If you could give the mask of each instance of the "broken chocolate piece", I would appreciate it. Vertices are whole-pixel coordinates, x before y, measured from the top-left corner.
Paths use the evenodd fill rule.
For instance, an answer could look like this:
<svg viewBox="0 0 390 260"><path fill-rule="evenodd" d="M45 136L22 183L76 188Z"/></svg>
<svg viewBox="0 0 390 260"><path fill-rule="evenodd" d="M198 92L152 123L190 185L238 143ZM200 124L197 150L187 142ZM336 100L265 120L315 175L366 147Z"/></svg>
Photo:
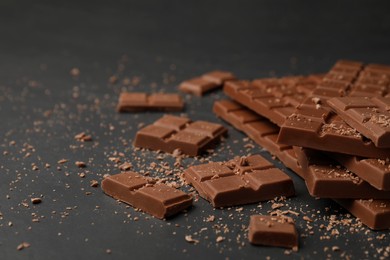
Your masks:
<svg viewBox="0 0 390 260"><path fill-rule="evenodd" d="M143 128L138 131L135 139L134 146L154 150L160 150L165 152L172 153L175 149L179 149L184 154L195 156L219 142L222 136L227 134L227 129L221 125L204 121L199 121L191 122L188 118L175 116L165 115L154 123Z"/></svg>
<svg viewBox="0 0 390 260"><path fill-rule="evenodd" d="M107 177L102 181L102 190L108 195L115 198L156 217L162 219L176 214L192 205L192 197L182 191L163 184L155 184L148 179L137 173L133 172L125 172Z"/></svg>
<svg viewBox="0 0 390 260"><path fill-rule="evenodd" d="M287 217L281 216L250 215L250 220L248 236L250 243L257 245L273 246L291 248L295 251L299 250L298 249L298 233L296 229L295 225L292 219Z"/></svg>
<svg viewBox="0 0 390 260"><path fill-rule="evenodd" d="M362 136L358 131L347 124L338 116L332 112L326 101L331 98L352 95L357 95L356 88L359 88L360 96L364 93L373 93L368 89L361 89L361 83L375 78L372 65L362 66L363 64L346 62L342 61L337 63L323 79L313 91L309 97L299 106L293 114L288 117L282 126L278 138L278 142L286 144L293 145L326 151L343 153L365 157L386 159L390 153L390 148L377 148L374 143ZM384 87L377 84L378 88Z"/></svg>
<svg viewBox="0 0 390 260"><path fill-rule="evenodd" d="M227 82L224 86L224 93L226 94L235 101L251 109L260 115L265 117L279 126L284 123L285 119L293 113L295 109L308 95L316 86L323 77L320 75L311 75L305 77L301 76L278 78L274 78L258 79L251 82L247 81L233 81Z"/></svg>
<svg viewBox="0 0 390 260"><path fill-rule="evenodd" d="M236 79L232 73L223 71L214 71L205 74L201 76L182 82L179 87L180 91L187 93L193 94L199 96L201 96L207 92L219 88L227 81Z"/></svg>
<svg viewBox="0 0 390 260"><path fill-rule="evenodd" d="M184 172L184 177L186 181L195 187L201 196L207 200L215 207L222 207L252 203L272 199L279 196L284 196L289 197L295 194L293 182L290 177L275 167L265 159L259 155L253 155L245 158L246 164L242 164L243 159L239 157L229 161L220 163L212 162L207 164L192 166Z"/></svg>
<svg viewBox="0 0 390 260"><path fill-rule="evenodd" d="M390 190L390 160L364 158L342 154L333 153L328 155L334 159L361 178L366 181L377 189L382 190Z"/></svg>
<svg viewBox="0 0 390 260"><path fill-rule="evenodd" d="M125 112L142 111L151 110L174 111L180 111L184 108L184 103L180 95L176 94L172 94L156 93L150 94L138 92L134 92L130 93L124 92L120 94L117 110L119 112Z"/></svg>
<svg viewBox="0 0 390 260"><path fill-rule="evenodd" d="M352 172L351 172L319 151L305 148L294 147L300 164L304 173L304 178L310 194L315 197L326 198L339 198L362 199L390 199L390 191L382 191L375 188Z"/></svg>
<svg viewBox="0 0 390 260"><path fill-rule="evenodd" d="M333 98L327 101L328 105L348 124L364 136L370 139L378 148L390 148L390 98L378 97L369 98L367 97L343 97L341 98Z"/></svg>
<svg viewBox="0 0 390 260"><path fill-rule="evenodd" d="M336 199L335 201L343 207L349 211L355 216L361 220L363 224L367 225L370 228L375 230L390 229L390 200L348 200Z"/></svg>

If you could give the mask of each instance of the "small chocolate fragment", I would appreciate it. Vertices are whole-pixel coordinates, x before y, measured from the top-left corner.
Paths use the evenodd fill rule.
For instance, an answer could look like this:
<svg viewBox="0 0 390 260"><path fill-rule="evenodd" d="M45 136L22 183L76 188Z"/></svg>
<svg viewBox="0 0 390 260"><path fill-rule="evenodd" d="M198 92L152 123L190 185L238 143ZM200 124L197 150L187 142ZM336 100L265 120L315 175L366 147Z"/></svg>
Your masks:
<svg viewBox="0 0 390 260"><path fill-rule="evenodd" d="M119 101L117 107L117 112L125 112L144 111L148 110L169 111L180 111L184 108L184 103L180 95L176 94L172 94L156 93L150 94L139 92L134 92L130 93L128 92L124 92L120 94Z"/></svg>
<svg viewBox="0 0 390 260"><path fill-rule="evenodd" d="M216 163L212 162L207 164L192 166L184 171L184 177L186 181L195 187L201 196L207 200L215 207L222 207L253 203L272 199L279 196L284 196L289 197L295 194L294 186L291 178L280 170L276 168L268 161L259 155L253 155L243 159L239 157L227 162Z"/></svg>
<svg viewBox="0 0 390 260"><path fill-rule="evenodd" d="M170 153L174 152L175 149L179 149L184 154L192 156L198 155L203 151L211 147L216 143L219 142L222 136L227 134L227 129L221 125L204 121L198 121L192 122L188 118L166 115L153 123L139 130L136 135L134 146L154 150L159 150Z"/></svg>
<svg viewBox="0 0 390 260"><path fill-rule="evenodd" d="M390 98L378 97L371 98L365 97L344 97L340 98L333 98L327 101L328 104L344 121L363 135L373 141L376 146L380 148L390 148Z"/></svg>
<svg viewBox="0 0 390 260"><path fill-rule="evenodd" d="M248 236L249 242L256 245L273 246L291 248L297 251L298 249L298 233L296 229L295 225L292 219L287 217L279 216L251 215L250 220Z"/></svg>
<svg viewBox="0 0 390 260"><path fill-rule="evenodd" d="M380 190L390 190L390 160L364 158L353 156L333 153L328 156L330 156L351 171L361 178L366 181L371 185Z"/></svg>
<svg viewBox="0 0 390 260"><path fill-rule="evenodd" d="M148 179L137 173L133 172L125 172L107 177L102 181L102 190L108 195L115 198L156 217L162 219L176 214L192 205L192 197L182 191L163 184L155 184Z"/></svg>
<svg viewBox="0 0 390 260"><path fill-rule="evenodd" d="M31 203L34 204L40 204L42 201L42 199L40 198L31 198Z"/></svg>
<svg viewBox="0 0 390 260"><path fill-rule="evenodd" d="M348 200L336 199L336 202L349 211L355 216L361 220L363 224L367 225L370 228L375 230L390 229L390 200Z"/></svg>
<svg viewBox="0 0 390 260"><path fill-rule="evenodd" d="M219 88L227 81L236 79L232 73L223 71L214 71L205 74L201 76L182 82L179 87L179 90L183 92L193 94L199 96L201 96L210 91Z"/></svg>

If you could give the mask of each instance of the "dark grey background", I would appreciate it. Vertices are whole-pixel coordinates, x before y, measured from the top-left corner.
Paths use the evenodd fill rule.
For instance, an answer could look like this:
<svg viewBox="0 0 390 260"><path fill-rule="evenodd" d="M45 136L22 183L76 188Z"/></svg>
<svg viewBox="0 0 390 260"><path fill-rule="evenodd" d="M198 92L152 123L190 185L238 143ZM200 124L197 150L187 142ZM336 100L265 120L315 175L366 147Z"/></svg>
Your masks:
<svg viewBox="0 0 390 260"><path fill-rule="evenodd" d="M235 209L215 210L201 198L190 211L167 221L156 220L116 202L103 194L99 188L90 188L89 180L101 180L103 174L119 172L108 158L116 151L125 153L123 160L133 162L137 171L146 167L137 164L135 156L148 163L156 160L156 153L133 151L131 144L138 125L151 122L160 117L162 113L117 114L114 107L120 90L154 90L175 91L178 82L214 69L231 70L241 78L250 78L279 75L325 72L339 58L362 60L366 62L390 63L390 21L388 1L139 1L92 1L85 3L78 1L0 1L0 213L0 259L92 259L173 258L178 259L223 258L240 259L272 257L285 258L284 249L251 246L247 243L245 227L248 223L248 216L255 213L267 214L271 204L267 202L245 206L241 213ZM293 258L338 257L368 258L384 256L384 251L376 251L389 245L388 232L370 232L364 227L358 232L340 224L334 226L341 234L331 239L320 239L332 232L318 229L320 224L328 225L330 216L335 214L337 220L348 218L345 211L329 200L315 200L308 195L304 183L276 161L273 161L294 178L297 196L288 200L286 208L302 213L295 218L302 237L299 253L292 253ZM213 160L225 160L237 155L259 152L271 160L271 156L260 148L245 148L244 135L229 127L230 136L217 150L217 155L208 156ZM216 92L203 98L187 97L186 114L192 118L221 122L211 113L212 101L223 97L222 92ZM83 147L72 138L82 130L93 134L94 143L85 143ZM20 204L42 194L44 199L41 204L27 208ZM218 226L228 226L229 232L221 235L227 239L219 244L215 242ZM138 86L123 86L120 82L126 77L139 77L141 81ZM310 235L307 225L301 216L314 214L316 221L312 223L314 235ZM88 169L82 170L73 165L76 160L88 161ZM78 79L73 79L68 73L75 66L82 72ZM185 234L201 241L196 246L185 242ZM115 73L120 80L118 84L108 84L108 78ZM31 247L21 251L15 249L23 241L29 242ZM63 158L70 160L57 171L57 161ZM209 214L218 217L214 223L203 222ZM184 166L200 162L190 159L185 159ZM334 252L323 247L339 246L340 250ZM33 223L33 212L40 218L40 223ZM84 180L76 175L81 172L87 172ZM33 146L35 150L25 151L26 144ZM32 170L32 162L40 168L37 172ZM168 156L162 161L172 163L172 158ZM52 167L45 170L44 163L49 163ZM105 254L106 249L112 249L112 254ZM93 192L88 197L84 192ZM384 233L384 239L378 239Z"/></svg>

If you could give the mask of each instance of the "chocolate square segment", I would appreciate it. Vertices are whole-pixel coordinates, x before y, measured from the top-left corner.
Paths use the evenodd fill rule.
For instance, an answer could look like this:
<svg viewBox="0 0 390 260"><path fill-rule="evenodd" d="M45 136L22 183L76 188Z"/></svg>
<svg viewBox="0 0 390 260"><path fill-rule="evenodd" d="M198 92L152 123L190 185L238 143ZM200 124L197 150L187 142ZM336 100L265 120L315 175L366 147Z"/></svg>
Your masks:
<svg viewBox="0 0 390 260"><path fill-rule="evenodd" d="M186 181L195 187L201 196L207 200L215 207L222 207L253 203L272 199L279 196L293 196L295 192L292 180L280 170L276 168L259 155L251 155L253 156L235 158L227 162L215 163L210 163L202 165L193 166L187 169L184 173L184 177Z"/></svg>
<svg viewBox="0 0 390 260"><path fill-rule="evenodd" d="M233 80L236 78L232 73L223 71L214 71L202 75L202 76L198 77L188 80L182 82L179 87L179 90L183 92L196 95L201 96L208 92L216 89L221 87L226 81Z"/></svg>
<svg viewBox="0 0 390 260"><path fill-rule="evenodd" d="M255 215L251 215L250 220L248 238L250 242L255 245L274 246L279 247L292 248L296 251L298 248L298 233L295 227L295 225L292 219L287 217L273 216Z"/></svg>
<svg viewBox="0 0 390 260"><path fill-rule="evenodd" d="M344 121L363 135L373 141L376 146L380 148L390 148L390 98L380 98L376 97L372 98L364 97L345 97L341 98L333 98L327 101L328 103L334 110Z"/></svg>
<svg viewBox="0 0 390 260"><path fill-rule="evenodd" d="M162 219L176 214L192 205L192 197L184 192L171 187L165 184L156 184L138 173L132 172L124 172L122 173L106 177L102 182L101 186L104 192L108 195L156 217Z"/></svg>
<svg viewBox="0 0 390 260"><path fill-rule="evenodd" d="M179 149L183 153L192 156L198 155L203 151L214 146L221 138L221 137L227 133L227 129L218 124L201 121L192 122L189 118L166 115L153 124L145 127L138 131L133 146L172 153L174 150Z"/></svg>
<svg viewBox="0 0 390 260"><path fill-rule="evenodd" d="M118 112L128 112L141 111L152 110L175 111L179 111L183 109L184 103L181 97L177 94L169 94L159 93L151 94L140 92L124 92L120 94L119 101L117 107Z"/></svg>

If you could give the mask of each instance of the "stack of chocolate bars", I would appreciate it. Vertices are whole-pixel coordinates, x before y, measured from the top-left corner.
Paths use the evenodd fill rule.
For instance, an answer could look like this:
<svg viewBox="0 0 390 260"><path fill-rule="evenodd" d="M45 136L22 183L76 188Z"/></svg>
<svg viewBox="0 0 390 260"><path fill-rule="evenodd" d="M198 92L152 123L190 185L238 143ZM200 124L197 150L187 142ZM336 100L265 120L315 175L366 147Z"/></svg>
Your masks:
<svg viewBox="0 0 390 260"><path fill-rule="evenodd" d="M313 197L333 199L362 221L366 225L373 229L390 229L390 66L363 63L352 61L338 61L326 75L317 75L262 79L250 81L236 80L224 82L224 93L232 99L216 101L213 109L215 114L249 136L253 140L278 158L289 168L305 180L309 192Z"/></svg>

